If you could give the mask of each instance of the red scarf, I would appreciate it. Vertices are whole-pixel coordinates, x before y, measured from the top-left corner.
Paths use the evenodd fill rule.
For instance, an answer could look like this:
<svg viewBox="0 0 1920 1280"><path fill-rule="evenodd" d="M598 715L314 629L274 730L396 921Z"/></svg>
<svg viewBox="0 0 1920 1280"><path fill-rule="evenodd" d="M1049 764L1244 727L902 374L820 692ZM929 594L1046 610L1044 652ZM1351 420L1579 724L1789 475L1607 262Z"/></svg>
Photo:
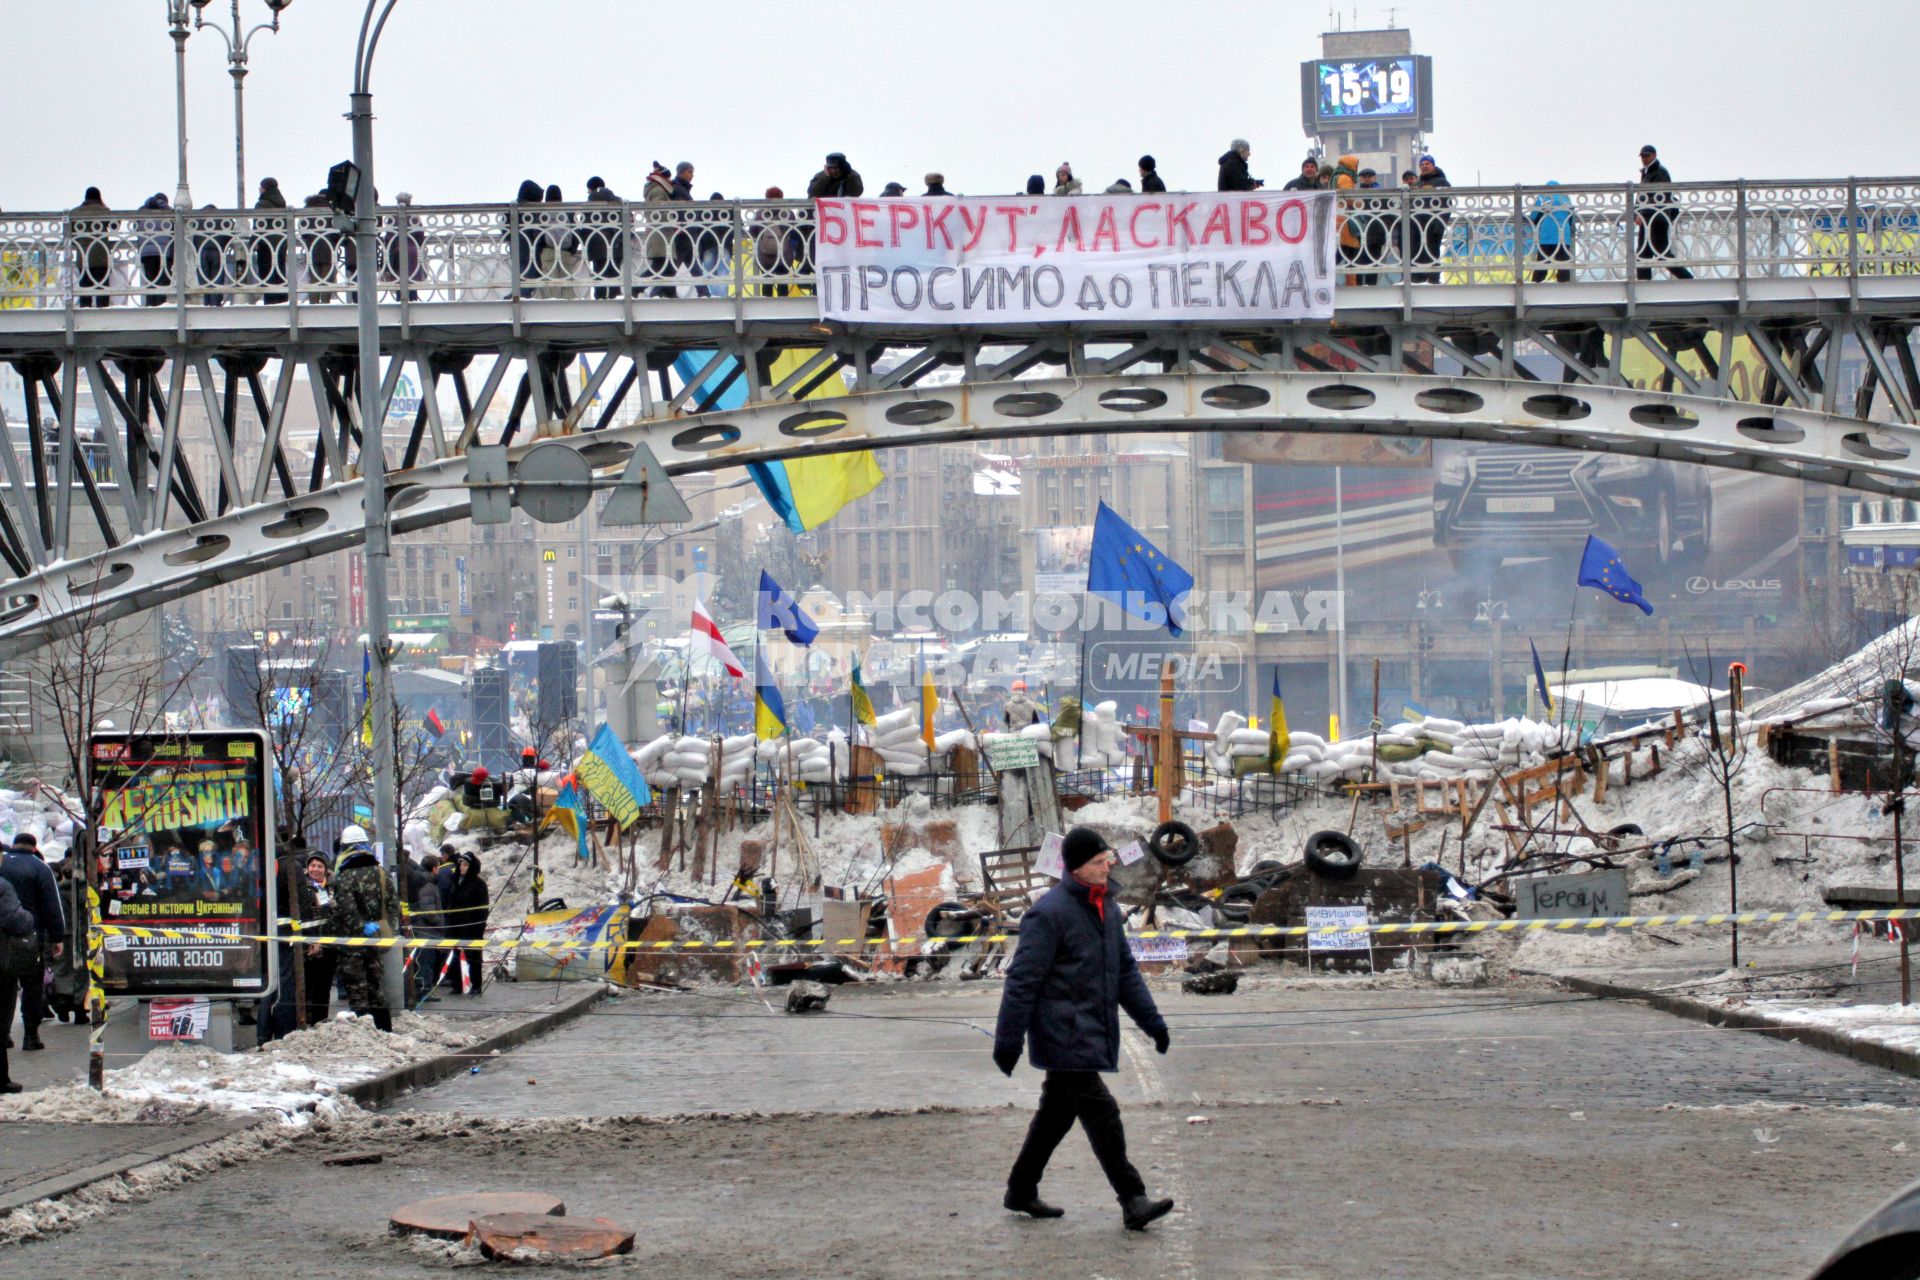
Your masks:
<svg viewBox="0 0 1920 1280"><path fill-rule="evenodd" d="M1107 895L1107 885L1088 885L1088 900L1095 910L1104 924L1104 902Z"/></svg>

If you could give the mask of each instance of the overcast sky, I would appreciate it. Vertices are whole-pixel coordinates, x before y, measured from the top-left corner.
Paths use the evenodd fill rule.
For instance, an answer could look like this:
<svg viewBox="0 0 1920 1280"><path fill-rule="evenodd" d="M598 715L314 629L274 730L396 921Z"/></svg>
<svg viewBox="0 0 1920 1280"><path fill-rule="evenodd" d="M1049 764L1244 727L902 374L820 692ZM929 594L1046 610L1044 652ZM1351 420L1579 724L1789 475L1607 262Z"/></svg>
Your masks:
<svg viewBox="0 0 1920 1280"><path fill-rule="evenodd" d="M1297 63L1317 55L1329 8L1309 0L973 0L928 4L913 0L400 0L376 61L377 181L385 197L407 189L422 203L508 200L522 177L556 183L578 200L591 173L638 200L649 161L694 161L698 194L758 195L770 184L798 196L826 150L844 150L873 190L938 168L960 193L1011 191L1069 159L1091 192L1133 171L1139 153L1154 152L1169 186L1212 189L1216 158L1235 134L1253 141L1255 173L1279 184L1303 155ZM1415 0L1394 10L1434 65L1436 124L1430 146L1456 184L1630 179L1641 143L1656 142L1677 180L1914 174L1920 84L1911 67L1917 6L1910 0L1591 0ZM0 84L0 207L14 211L66 208L92 183L118 208L175 186L174 71L163 0L0 0L0 22L15 53ZM247 91L249 189L271 173L297 203L350 148L345 109L361 0L295 0L279 32L255 38ZM195 203L234 200L232 93L221 39L209 29L188 41L190 172ZM1387 5L1343 7L1344 27L1387 26ZM268 14L264 0L240 0L250 24Z"/></svg>

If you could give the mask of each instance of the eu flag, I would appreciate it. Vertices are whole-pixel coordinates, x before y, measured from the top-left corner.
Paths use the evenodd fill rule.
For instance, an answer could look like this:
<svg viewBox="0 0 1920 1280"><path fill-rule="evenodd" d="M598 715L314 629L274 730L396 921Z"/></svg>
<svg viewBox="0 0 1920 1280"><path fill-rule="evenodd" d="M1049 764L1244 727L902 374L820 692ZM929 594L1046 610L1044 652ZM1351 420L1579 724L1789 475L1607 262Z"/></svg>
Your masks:
<svg viewBox="0 0 1920 1280"><path fill-rule="evenodd" d="M1615 550L1599 538L1588 535L1577 579L1578 585L1596 587L1622 602L1635 605L1648 615L1652 615L1655 609L1645 598L1640 584L1629 575Z"/></svg>
<svg viewBox="0 0 1920 1280"><path fill-rule="evenodd" d="M1181 634L1185 611L1181 602L1194 585L1193 575L1165 555L1103 502L1099 504L1093 532L1087 592L1115 601L1127 613L1153 623L1164 623L1175 638Z"/></svg>
<svg viewBox="0 0 1920 1280"><path fill-rule="evenodd" d="M757 627L764 630L776 629L782 631L793 644L804 647L811 645L818 636L818 628L788 593L763 568L757 595Z"/></svg>

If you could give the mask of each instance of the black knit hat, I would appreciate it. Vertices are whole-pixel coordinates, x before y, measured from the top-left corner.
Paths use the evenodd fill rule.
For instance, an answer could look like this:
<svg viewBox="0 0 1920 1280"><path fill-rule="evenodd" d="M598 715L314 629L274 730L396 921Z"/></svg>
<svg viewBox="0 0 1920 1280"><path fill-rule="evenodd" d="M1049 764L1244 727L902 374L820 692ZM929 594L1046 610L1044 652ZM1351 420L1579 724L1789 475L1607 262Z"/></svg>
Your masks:
<svg viewBox="0 0 1920 1280"><path fill-rule="evenodd" d="M1063 839L1061 852L1064 865L1069 872L1076 870L1111 847L1099 834L1089 827L1081 826L1070 830Z"/></svg>

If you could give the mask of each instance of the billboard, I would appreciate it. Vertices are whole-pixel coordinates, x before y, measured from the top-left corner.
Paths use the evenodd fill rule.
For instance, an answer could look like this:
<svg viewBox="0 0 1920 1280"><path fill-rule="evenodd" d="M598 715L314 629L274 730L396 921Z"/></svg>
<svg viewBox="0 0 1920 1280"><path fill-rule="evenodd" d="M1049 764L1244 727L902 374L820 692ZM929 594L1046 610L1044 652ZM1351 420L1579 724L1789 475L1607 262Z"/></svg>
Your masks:
<svg viewBox="0 0 1920 1280"><path fill-rule="evenodd" d="M272 933L278 901L274 882L272 791L266 779L270 761L266 734L258 730L207 730L173 734L95 733L90 741L91 813L104 859L101 894L103 923L208 932L211 938L144 938L112 934L105 939L103 987L112 995L258 997L271 992L278 978L274 949L257 937Z"/></svg>
<svg viewBox="0 0 1920 1280"><path fill-rule="evenodd" d="M1332 592L1344 573L1348 630L1393 639L1385 650L1350 637L1350 662L1383 658L1382 705L1397 714L1403 699L1444 715L1502 715L1516 713L1523 689L1514 681L1495 708L1489 673L1494 621L1503 623L1502 660L1525 654L1531 638L1554 669L1568 648L1573 668L1626 661L1630 636L1644 639L1632 661L1685 665L1685 644L1704 663L1700 629L1751 633L1757 650L1786 656L1798 652L1792 637L1811 607L1808 584L1826 572L1820 520L1805 517L1812 490L1800 480L1657 458L1497 443L1439 440L1419 466L1382 466L1378 457L1324 452L1321 437L1306 437L1307 453L1271 453L1279 433L1244 438L1252 449L1227 451L1254 462L1251 489L1255 594ZM1657 609L1654 619L1576 585L1578 563L1589 534L1610 543ZM1283 674L1304 723L1317 723L1331 695L1325 675L1302 660ZM1766 380L1765 364L1741 340L1730 347L1729 392L1756 401ZM1667 370L1633 344L1622 369L1636 385L1663 390ZM1560 365L1524 348L1516 353L1530 374L1551 385L1564 377ZM1767 687L1791 683L1788 658L1769 663ZM1643 641L1663 628L1669 648L1657 653ZM1299 643L1262 647L1305 654ZM1718 664L1751 655L1715 652ZM1705 347L1720 352L1718 336L1706 335ZM1694 353L1677 359L1699 373ZM1348 437L1363 452L1374 442Z"/></svg>
<svg viewBox="0 0 1920 1280"><path fill-rule="evenodd" d="M1034 530L1034 573L1033 588L1035 596L1055 595L1080 596L1086 589L1091 556L1092 525L1043 527Z"/></svg>

